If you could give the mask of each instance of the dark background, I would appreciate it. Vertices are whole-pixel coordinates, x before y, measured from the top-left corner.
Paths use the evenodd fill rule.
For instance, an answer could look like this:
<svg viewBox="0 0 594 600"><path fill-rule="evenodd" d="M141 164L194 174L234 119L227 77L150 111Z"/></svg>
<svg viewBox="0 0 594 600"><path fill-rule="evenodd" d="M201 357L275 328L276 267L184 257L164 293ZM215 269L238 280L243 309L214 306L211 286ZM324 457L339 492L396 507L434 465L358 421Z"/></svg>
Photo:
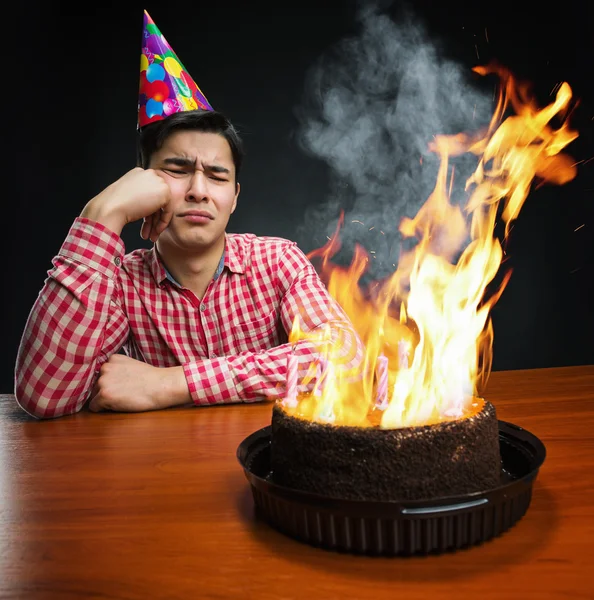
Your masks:
<svg viewBox="0 0 594 600"><path fill-rule="evenodd" d="M231 118L243 133L247 149L239 207L231 221L230 230L294 238L306 252L325 243L324 227L308 232L303 226L305 210L325 202L331 186L327 165L300 150L296 137L299 124L296 108L303 96L308 69L340 40L357 32L357 11L363 3L310 1L270 3L257 2L164 3L148 1L142 3L27 3L12 9L4 18L4 117L5 121L4 212L3 345L0 392L12 392L14 361L24 323L71 223L87 201L134 165L138 76L142 11L145 7L212 104ZM513 278L493 312L495 331L494 370L530 368L594 363L593 233L594 163L580 164L578 178L562 188L540 188L531 194L513 230L507 248ZM417 16L445 54L467 68L495 58L532 83L543 101L550 101L549 91L562 80L569 82L580 101L571 121L581 136L569 149L578 162L594 157L594 68L593 21L587 1L565 0L548 11L544 3L435 1L413 2ZM128 226L123 235L128 251L143 245L137 224ZM401 7L396 1L387 9L397 19Z"/></svg>

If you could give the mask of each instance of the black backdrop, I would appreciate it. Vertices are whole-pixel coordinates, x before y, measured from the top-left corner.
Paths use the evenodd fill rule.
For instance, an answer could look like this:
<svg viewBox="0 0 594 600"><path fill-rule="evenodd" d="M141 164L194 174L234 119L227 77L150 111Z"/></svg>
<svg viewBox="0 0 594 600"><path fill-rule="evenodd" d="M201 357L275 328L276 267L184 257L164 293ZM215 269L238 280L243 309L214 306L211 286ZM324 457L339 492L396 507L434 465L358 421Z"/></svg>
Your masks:
<svg viewBox="0 0 594 600"><path fill-rule="evenodd" d="M312 67L346 37L360 35L360 9L373 5L369 2L331 2L303 0L285 3L239 2L186 3L128 2L67 5L63 3L24 3L5 16L4 105L5 127L4 189L4 226L3 345L0 392L12 392L14 360L25 320L72 220L91 197L134 165L137 91L142 11L145 7L213 105L229 116L242 132L248 149L239 204L229 230L294 238L306 252L323 244L338 215L340 194L326 162L304 151L299 142ZM530 196L512 232L507 248L513 278L493 312L495 331L495 370L594 363L593 274L594 161L580 164L578 178L564 187L536 189ZM557 82L567 81L580 101L572 120L581 137L569 148L577 160L586 161L594 155L594 68L593 21L587 1L566 0L548 13L544 3L435 1L414 1L415 22L423 26L431 43L438 44L437 57L456 61L462 71L495 58L532 83L544 102ZM128 251L143 245L137 224L128 226L123 236ZM402 18L401 5L384 1L383 6L396 22ZM337 202L318 214L315 208L326 205L330 196ZM352 210L347 216L347 225L359 215ZM382 227L396 229L396 222Z"/></svg>

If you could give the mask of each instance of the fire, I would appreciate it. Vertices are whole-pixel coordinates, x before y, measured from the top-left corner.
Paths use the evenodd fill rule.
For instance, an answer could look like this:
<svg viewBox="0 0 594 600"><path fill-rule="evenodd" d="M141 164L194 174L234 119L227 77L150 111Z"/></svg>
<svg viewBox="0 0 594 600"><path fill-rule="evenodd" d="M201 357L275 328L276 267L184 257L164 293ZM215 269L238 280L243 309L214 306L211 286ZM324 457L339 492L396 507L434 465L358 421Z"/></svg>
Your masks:
<svg viewBox="0 0 594 600"><path fill-rule="evenodd" d="M572 94L569 84L560 85L553 103L539 110L526 89L507 70L497 67L478 67L474 70L481 75L495 73L500 77L499 99L487 130L475 135L436 136L429 148L441 158L434 191L413 219L405 218L398 227L403 238L417 241L412 250L402 253L396 271L386 280L364 290L359 284L370 258L364 249L357 245L351 265L346 269L330 262L340 248L339 233L344 221L341 216L336 231L325 246L310 253L309 258L321 260L320 274L329 291L349 316L366 347L365 360L358 378L341 368L338 349L329 344L327 332L314 337L323 359L311 367L308 377L316 377L316 389L290 411L305 418L345 425L393 428L426 424L470 416L482 402L479 397L491 371L493 333L490 312L509 280L509 272L495 292L486 290L500 268L504 251L494 231L499 218L504 222L506 237L512 222L516 219L535 179L561 185L577 175L572 158L560 152L578 136L565 123ZM451 201L453 174L449 158L469 152L477 156L477 169L466 182L465 204ZM290 342L307 337L296 325L291 333Z"/></svg>

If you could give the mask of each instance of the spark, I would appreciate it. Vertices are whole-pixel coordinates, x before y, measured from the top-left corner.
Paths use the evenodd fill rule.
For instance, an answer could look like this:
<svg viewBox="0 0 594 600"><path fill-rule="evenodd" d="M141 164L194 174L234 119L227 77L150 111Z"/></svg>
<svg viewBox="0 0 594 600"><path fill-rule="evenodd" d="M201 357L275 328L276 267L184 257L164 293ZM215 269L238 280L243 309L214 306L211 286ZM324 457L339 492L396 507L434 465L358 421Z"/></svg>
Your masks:
<svg viewBox="0 0 594 600"><path fill-rule="evenodd" d="M487 42L488 43L489 43L488 32L486 26L484 31L485 33L485 38Z"/></svg>
<svg viewBox="0 0 594 600"><path fill-rule="evenodd" d="M553 95L559 88L562 84L562 82L559 82L555 84L550 93L550 95Z"/></svg>
<svg viewBox="0 0 594 600"><path fill-rule="evenodd" d="M578 232L577 231L585 226L585 223L581 225L574 230L574 232Z"/></svg>
<svg viewBox="0 0 594 600"><path fill-rule="evenodd" d="M375 227L376 226L371 226L373 227L369 228L369 231L373 230Z"/></svg>
<svg viewBox="0 0 594 600"><path fill-rule="evenodd" d="M472 120L476 119L475 118L476 109L476 105L475 103L473 110Z"/></svg>
<svg viewBox="0 0 594 600"><path fill-rule="evenodd" d="M332 237L327 236L326 237L330 242L331 238Z"/></svg>
<svg viewBox="0 0 594 600"><path fill-rule="evenodd" d="M510 225L508 233L503 237L503 243L506 244L508 243L508 239L511 235L512 232L514 228L514 225Z"/></svg>
<svg viewBox="0 0 594 600"><path fill-rule="evenodd" d="M448 198L451 198L452 191L454 182L455 166L452 166L452 170L451 172L449 188L448 193Z"/></svg>
<svg viewBox="0 0 594 600"><path fill-rule="evenodd" d="M480 61L480 57L477 45L475 43L475 49L478 61L479 59Z"/></svg>
<svg viewBox="0 0 594 600"><path fill-rule="evenodd" d="M353 220L350 222L354 223L358 223L364 225L364 223L358 220Z"/></svg>
<svg viewBox="0 0 594 600"><path fill-rule="evenodd" d="M380 232L382 235L385 235L383 231L381 229Z"/></svg>
<svg viewBox="0 0 594 600"><path fill-rule="evenodd" d="M577 268L569 272L571 274L572 274L580 270L582 268L580 267Z"/></svg>
<svg viewBox="0 0 594 600"><path fill-rule="evenodd" d="M585 165L586 164L593 160L594 160L594 156L587 159L581 160L576 162L571 165L573 167L575 167L581 164Z"/></svg>
<svg viewBox="0 0 594 600"><path fill-rule="evenodd" d="M375 254L377 252L372 250L370 252L371 254Z"/></svg>

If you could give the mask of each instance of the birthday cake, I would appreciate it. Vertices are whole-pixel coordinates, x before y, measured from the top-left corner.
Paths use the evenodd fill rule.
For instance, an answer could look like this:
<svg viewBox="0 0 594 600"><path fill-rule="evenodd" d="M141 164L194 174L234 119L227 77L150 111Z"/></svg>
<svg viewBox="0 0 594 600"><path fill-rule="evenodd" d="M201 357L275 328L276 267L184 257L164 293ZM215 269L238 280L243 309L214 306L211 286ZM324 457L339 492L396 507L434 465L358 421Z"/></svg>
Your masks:
<svg viewBox="0 0 594 600"><path fill-rule="evenodd" d="M480 492L497 486L500 480L501 464L499 445L498 423L494 406L486 400L477 399L472 412L460 418L441 421L430 425L392 429L344 426L307 420L284 408L280 402L274 406L271 427L271 469L274 482L286 487L336 498L369 501L422 500Z"/></svg>

